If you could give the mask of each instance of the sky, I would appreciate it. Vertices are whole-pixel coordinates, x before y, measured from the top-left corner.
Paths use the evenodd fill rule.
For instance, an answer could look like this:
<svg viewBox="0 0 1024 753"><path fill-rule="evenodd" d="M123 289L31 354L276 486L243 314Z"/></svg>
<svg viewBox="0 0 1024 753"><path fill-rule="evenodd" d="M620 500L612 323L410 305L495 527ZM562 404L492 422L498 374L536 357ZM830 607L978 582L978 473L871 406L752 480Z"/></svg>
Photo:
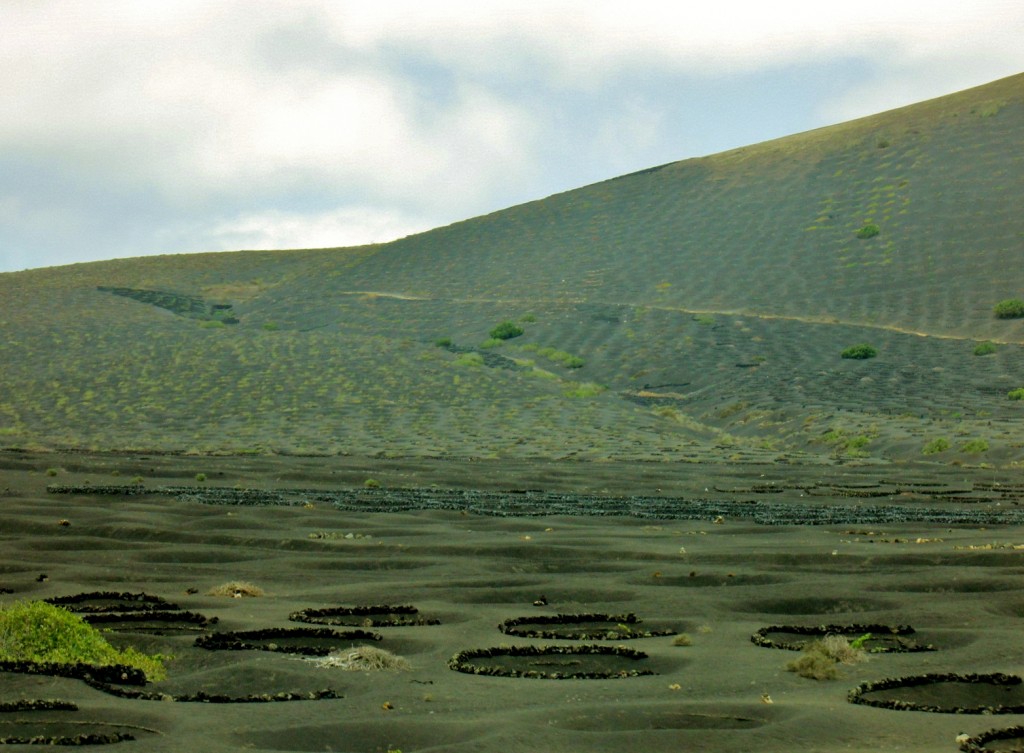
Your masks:
<svg viewBox="0 0 1024 753"><path fill-rule="evenodd" d="M1017 0L859 0L854 3L723 0L697 3L576 1L275 0L0 0L0 272L113 258L226 250L336 247L384 242L651 166L723 151L921 101L1024 72L1024 4Z"/></svg>

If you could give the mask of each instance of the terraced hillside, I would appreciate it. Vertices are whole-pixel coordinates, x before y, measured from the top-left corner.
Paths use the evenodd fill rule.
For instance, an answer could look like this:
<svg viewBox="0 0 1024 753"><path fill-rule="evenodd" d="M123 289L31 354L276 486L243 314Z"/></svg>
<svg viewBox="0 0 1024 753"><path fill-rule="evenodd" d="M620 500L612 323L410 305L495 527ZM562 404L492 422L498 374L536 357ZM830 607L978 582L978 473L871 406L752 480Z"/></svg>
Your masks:
<svg viewBox="0 0 1024 753"><path fill-rule="evenodd" d="M954 463L1008 465L1024 462L1024 402L1007 396L1024 385L1024 319L994 316L998 301L1024 297L1024 217L1019 201L1024 192L1024 75L910 107L725 153L661 166L383 245L341 249L142 258L0 275L0 446L231 452L783 462L922 459ZM841 358L844 348L869 342L879 355L869 359ZM524 334L505 340L490 338L492 327L513 320Z"/></svg>

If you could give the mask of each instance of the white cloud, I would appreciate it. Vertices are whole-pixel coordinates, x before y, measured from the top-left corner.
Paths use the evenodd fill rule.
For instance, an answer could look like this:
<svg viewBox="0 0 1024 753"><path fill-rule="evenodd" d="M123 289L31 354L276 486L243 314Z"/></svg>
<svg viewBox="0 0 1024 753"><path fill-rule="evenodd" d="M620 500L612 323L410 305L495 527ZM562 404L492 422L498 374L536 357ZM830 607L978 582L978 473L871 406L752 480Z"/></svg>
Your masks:
<svg viewBox="0 0 1024 753"><path fill-rule="evenodd" d="M429 229L435 225L430 221L393 210L383 210L377 207L346 207L319 213L305 213L273 211L243 214L218 224L203 233L206 248L218 250L267 250L289 248L322 248L354 246L385 242Z"/></svg>
<svg viewBox="0 0 1024 753"><path fill-rule="evenodd" d="M0 192L26 208L21 236L45 248L46 228L37 221L40 212L92 221L94 246L132 250L143 236L143 224L165 215L167 226L152 228L153 245L169 251L168 238L194 226L193 242L183 235L176 250L205 244L204 228L217 227L217 242L295 246L365 242L381 227L420 229L428 219L466 217L573 185L572 165L586 164L593 180L645 166L637 161L655 153L663 161L691 155L670 152L680 142L658 81L725 81L793 66L857 60L867 75L817 106L821 125L916 101L1024 70L1024 7L1016 0L862 1L839 4L800 1L687 3L550 0L546 3L397 0L174 0L3 0L0 11ZM54 180L44 202L27 193L1 171L10 161ZM354 208L321 214L322 206ZM121 243L111 234L123 224ZM225 215L242 219L222 226Z"/></svg>

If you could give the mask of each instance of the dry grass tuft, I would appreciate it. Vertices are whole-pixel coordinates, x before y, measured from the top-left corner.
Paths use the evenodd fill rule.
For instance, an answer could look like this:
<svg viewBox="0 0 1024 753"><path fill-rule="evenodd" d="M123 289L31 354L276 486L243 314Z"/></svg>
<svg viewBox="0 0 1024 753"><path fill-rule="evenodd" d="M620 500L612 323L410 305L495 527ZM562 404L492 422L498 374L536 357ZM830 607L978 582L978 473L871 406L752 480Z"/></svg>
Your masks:
<svg viewBox="0 0 1024 753"><path fill-rule="evenodd" d="M411 669L410 663L403 657L394 654L386 650L369 646L360 646L351 649L335 651L325 657L310 659L315 663L322 667L338 668L349 671L407 671Z"/></svg>
<svg viewBox="0 0 1024 753"><path fill-rule="evenodd" d="M823 680L830 680L839 677L838 664L850 665L863 661L866 657L865 649L851 644L845 636L832 634L809 643L800 657L788 663L786 669L808 679Z"/></svg>
<svg viewBox="0 0 1024 753"><path fill-rule="evenodd" d="M813 642L806 650L819 652L837 663L849 665L855 664L865 660L866 654L863 648L856 647L849 642L847 638L841 635L831 634Z"/></svg>
<svg viewBox="0 0 1024 753"><path fill-rule="evenodd" d="M263 589L251 583L240 581L230 581L212 588L206 594L212 596L239 598L246 597L261 597L265 595Z"/></svg>
<svg viewBox="0 0 1024 753"><path fill-rule="evenodd" d="M816 652L808 652L786 664L786 669L808 679L821 680L829 680L836 679L839 673L836 667L836 662L823 654Z"/></svg>

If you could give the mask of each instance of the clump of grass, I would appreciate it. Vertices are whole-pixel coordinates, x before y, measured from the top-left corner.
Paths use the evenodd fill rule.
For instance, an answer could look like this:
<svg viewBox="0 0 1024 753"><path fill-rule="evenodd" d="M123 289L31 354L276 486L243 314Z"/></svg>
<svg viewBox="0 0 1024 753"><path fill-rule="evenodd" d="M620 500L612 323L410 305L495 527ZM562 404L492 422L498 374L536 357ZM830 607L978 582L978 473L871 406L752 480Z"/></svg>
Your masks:
<svg viewBox="0 0 1024 753"><path fill-rule="evenodd" d="M564 366L573 369L580 368L586 363L583 359L567 352L550 347L543 347L536 350L537 355L553 362L560 363Z"/></svg>
<svg viewBox="0 0 1024 753"><path fill-rule="evenodd" d="M445 348L449 348L452 344L452 339L449 337L443 337L436 339L434 344L438 347Z"/></svg>
<svg viewBox="0 0 1024 753"><path fill-rule="evenodd" d="M606 391L606 387L597 383L589 382L583 382L565 391L565 396L572 398L587 398L594 397Z"/></svg>
<svg viewBox="0 0 1024 753"><path fill-rule="evenodd" d="M200 472L195 475L195 480L198 482L204 482L208 479L207 478L206 474Z"/></svg>
<svg viewBox="0 0 1024 753"><path fill-rule="evenodd" d="M320 667L338 668L348 671L410 671L411 666L407 659L380 648L369 646L361 646L333 652L327 656L310 659Z"/></svg>
<svg viewBox="0 0 1024 753"><path fill-rule="evenodd" d="M487 349L496 347L501 345L505 341L502 339L491 337L481 343L479 347L482 349Z"/></svg>
<svg viewBox="0 0 1024 753"><path fill-rule="evenodd" d="M484 360L482 354L472 352L462 354L454 361L455 365L473 368L478 368L484 365Z"/></svg>
<svg viewBox="0 0 1024 753"><path fill-rule="evenodd" d="M973 354L976 356L983 356L995 353L998 349L995 343L988 341L983 341L974 348Z"/></svg>
<svg viewBox="0 0 1024 753"><path fill-rule="evenodd" d="M676 635L672 642L672 646L683 647L687 647L692 645L693 643L692 637L686 633Z"/></svg>
<svg viewBox="0 0 1024 753"><path fill-rule="evenodd" d="M1018 299L1006 299L999 302L994 306L993 313L998 318L1020 318L1024 317L1024 300Z"/></svg>
<svg viewBox="0 0 1024 753"><path fill-rule="evenodd" d="M866 659L864 644L869 636L864 636L850 643L846 637L839 635L827 635L820 639L809 643L800 657L788 663L786 669L808 679L823 680L831 680L839 676L837 664L852 665Z"/></svg>
<svg viewBox="0 0 1024 753"><path fill-rule="evenodd" d="M51 468L53 467L49 468L45 471L45 472L47 476L52 477L56 476L59 472L57 468Z"/></svg>
<svg viewBox="0 0 1024 753"><path fill-rule="evenodd" d="M798 658L787 663L786 669L808 679L820 680L829 680L836 679L839 673L834 661L820 653L814 652L806 652Z"/></svg>
<svg viewBox="0 0 1024 753"><path fill-rule="evenodd" d="M862 360L876 357L878 354L878 350L868 343L861 343L842 350L841 357L845 359L858 359Z"/></svg>
<svg viewBox="0 0 1024 753"><path fill-rule="evenodd" d="M370 489L375 489L381 487L381 482L374 478L367 478L364 482L364 487Z"/></svg>
<svg viewBox="0 0 1024 753"><path fill-rule="evenodd" d="M1016 401L1020 400L1024 400L1024 388L1018 388L1007 393L1008 399Z"/></svg>
<svg viewBox="0 0 1024 753"><path fill-rule="evenodd" d="M951 445L948 439L941 437L932 440L925 444L921 452L926 455L937 454L945 451L949 449Z"/></svg>
<svg viewBox="0 0 1024 753"><path fill-rule="evenodd" d="M860 228L856 233L856 237L860 239L867 239L879 235L880 229L878 225L873 223L867 223Z"/></svg>
<svg viewBox="0 0 1024 753"><path fill-rule="evenodd" d="M206 594L211 596L241 598L246 597L263 597L265 593L263 589L251 583L242 581L230 581L214 587L209 590Z"/></svg>
<svg viewBox="0 0 1024 753"><path fill-rule="evenodd" d="M149 656L129 647L123 650L114 649L97 629L84 621L80 616L60 607L40 601L21 601L0 610L0 661L23 661L39 663L74 664L87 664L101 666L126 665L143 671L149 680L159 680L167 677L163 662L167 657L159 655Z"/></svg>

